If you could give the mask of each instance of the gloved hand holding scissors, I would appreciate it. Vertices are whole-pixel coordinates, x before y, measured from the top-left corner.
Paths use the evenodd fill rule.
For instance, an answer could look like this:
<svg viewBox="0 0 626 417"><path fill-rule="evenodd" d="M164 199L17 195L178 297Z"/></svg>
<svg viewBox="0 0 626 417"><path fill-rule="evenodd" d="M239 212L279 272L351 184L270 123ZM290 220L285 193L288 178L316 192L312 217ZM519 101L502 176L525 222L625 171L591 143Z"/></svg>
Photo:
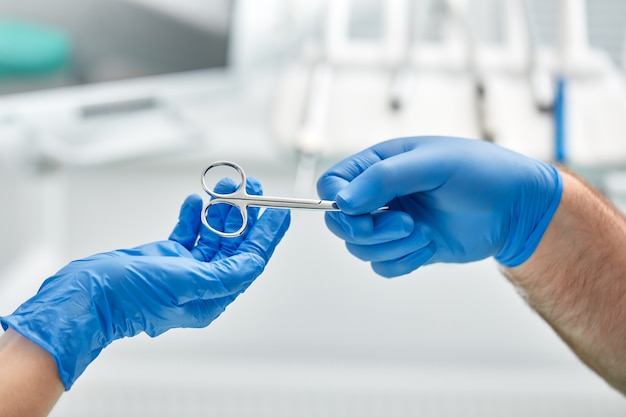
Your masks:
<svg viewBox="0 0 626 417"><path fill-rule="evenodd" d="M485 142L447 137L412 137L392 140L380 143L339 162L322 175L318 182L318 192L321 198L335 200L341 212L326 212L326 222L331 231L346 241L349 251L360 259L371 262L374 270L382 276L391 277L406 274L426 264L439 262L458 263L474 261L493 256L503 265L511 267L521 264L533 253L559 204L562 188L561 178L555 167ZM390 210L376 210L387 205Z"/></svg>
<svg viewBox="0 0 626 417"><path fill-rule="evenodd" d="M168 240L148 244L128 250L119 250L95 255L69 264L43 283L37 294L23 304L12 314L0 319L4 329L11 328L48 351L55 360L64 388L68 390L99 352L114 340L144 332L153 337L175 327L203 327L209 325L263 271L275 248L288 228L290 216L288 210L268 209L257 219L259 208L250 208L248 212L248 229L238 238L222 238L201 224L202 200L197 194L186 199L181 209L179 221ZM241 219L236 208L223 205L218 210L211 210L209 221L216 226ZM255 179L247 179L247 191L252 194L262 194L260 185ZM235 189L235 183L224 181L217 185L218 192L227 193Z"/></svg>

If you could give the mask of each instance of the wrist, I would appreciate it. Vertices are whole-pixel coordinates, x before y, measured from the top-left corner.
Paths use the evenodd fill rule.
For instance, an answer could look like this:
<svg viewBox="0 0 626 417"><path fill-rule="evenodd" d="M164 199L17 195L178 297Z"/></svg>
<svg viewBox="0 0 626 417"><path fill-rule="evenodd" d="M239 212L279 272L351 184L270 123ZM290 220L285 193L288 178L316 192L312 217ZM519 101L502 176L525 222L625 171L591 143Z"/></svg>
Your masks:
<svg viewBox="0 0 626 417"><path fill-rule="evenodd" d="M66 390L69 390L88 365L100 352L102 348L94 347L91 335L84 334L85 328L76 318L64 317L48 312L45 316L38 316L25 311L18 312L12 315L0 318L3 328L13 330L43 349L54 360L60 378Z"/></svg>
<svg viewBox="0 0 626 417"><path fill-rule="evenodd" d="M43 349L35 343L9 328L0 338L0 415L42 416L46 415L63 392L63 387L53 358Z"/></svg>
<svg viewBox="0 0 626 417"><path fill-rule="evenodd" d="M626 393L626 336L623 330L626 320L624 274L626 270L626 259L623 255L623 249L626 245L626 220L605 198L572 174L563 171L564 190L561 203L534 254L525 262L517 267L505 269L504 273L514 285L518 287L531 307L540 314L583 361L620 391Z"/></svg>
<svg viewBox="0 0 626 417"><path fill-rule="evenodd" d="M4 329L11 328L43 349L56 361L59 375L67 391L93 360L108 343L101 329L101 321L98 314L98 303L97 298L88 284L88 278L79 286L74 287L75 291L68 291L62 300L54 295L56 276L47 280L35 296L18 307L15 312L8 316L0 317L0 323Z"/></svg>
<svg viewBox="0 0 626 417"><path fill-rule="evenodd" d="M539 244L560 203L563 191L563 180L560 173L554 166L543 163L537 163L530 176L522 176L522 183L513 185L519 188L518 197L512 206L509 216L509 225L505 245L495 258L502 265L509 268L519 266L531 257Z"/></svg>

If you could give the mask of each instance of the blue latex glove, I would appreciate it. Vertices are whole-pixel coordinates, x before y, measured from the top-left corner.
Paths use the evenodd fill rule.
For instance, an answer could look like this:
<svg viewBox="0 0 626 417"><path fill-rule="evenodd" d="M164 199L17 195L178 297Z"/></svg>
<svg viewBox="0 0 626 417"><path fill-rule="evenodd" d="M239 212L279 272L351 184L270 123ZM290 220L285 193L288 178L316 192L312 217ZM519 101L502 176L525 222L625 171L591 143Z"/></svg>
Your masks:
<svg viewBox="0 0 626 417"><path fill-rule="evenodd" d="M267 209L257 221L258 210L251 210L249 218L250 226L240 238L222 239L201 224L202 199L199 195L191 195L183 202L178 223L168 241L151 243L128 250L120 250L99 254L73 262L45 281L36 295L24 303L11 315L0 319L5 330L10 327L48 351L56 360L62 382L67 390L101 350L114 340L144 332L153 337L173 328L184 327L200 328L209 325L263 271L275 248L288 228L290 217L288 210ZM212 210L213 222L237 221L240 216L226 206L220 210ZM234 191L234 184L232 180L220 182L215 188L223 193ZM261 194L260 184L255 179L248 179L247 189L249 193Z"/></svg>
<svg viewBox="0 0 626 417"><path fill-rule="evenodd" d="M489 143L473 140L444 137L414 137L385 141L341 161L324 173L318 181L318 193L322 199L335 199L342 212L326 213L326 222L331 231L346 241L349 251L360 259L371 262L374 270L382 276L391 277L406 274L424 265L438 262L461 263L474 261L493 256L503 265L513 267L521 264L533 253L559 204L562 191L562 181L556 168ZM383 206L389 206L389 210L374 211Z"/></svg>

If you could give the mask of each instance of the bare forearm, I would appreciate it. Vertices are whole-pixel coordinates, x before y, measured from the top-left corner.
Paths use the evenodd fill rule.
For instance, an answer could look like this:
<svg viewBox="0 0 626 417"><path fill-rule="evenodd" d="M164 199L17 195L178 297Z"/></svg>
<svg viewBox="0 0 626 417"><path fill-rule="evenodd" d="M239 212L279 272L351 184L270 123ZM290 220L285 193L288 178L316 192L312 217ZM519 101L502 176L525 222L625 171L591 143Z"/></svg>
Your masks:
<svg viewBox="0 0 626 417"><path fill-rule="evenodd" d="M561 203L536 251L527 262L516 268L505 269L504 273L522 292L531 306L544 318L583 361L617 389L626 394L626 220L609 202L575 176L563 172L564 188Z"/></svg>
<svg viewBox="0 0 626 417"><path fill-rule="evenodd" d="M59 377L56 364L52 357L44 350L29 340L10 329L0 337L0 417L16 416L31 417L47 416L63 392L64 388Z"/></svg>

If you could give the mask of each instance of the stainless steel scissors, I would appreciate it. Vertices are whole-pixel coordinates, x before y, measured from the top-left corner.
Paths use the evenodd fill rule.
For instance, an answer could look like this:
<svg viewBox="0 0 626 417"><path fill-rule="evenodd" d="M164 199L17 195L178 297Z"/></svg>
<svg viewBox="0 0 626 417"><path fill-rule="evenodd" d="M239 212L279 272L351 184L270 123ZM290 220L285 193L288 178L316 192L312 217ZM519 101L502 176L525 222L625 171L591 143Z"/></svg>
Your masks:
<svg viewBox="0 0 626 417"><path fill-rule="evenodd" d="M335 201L294 198L265 196L248 194L246 190L246 175L244 171L238 164L228 161L216 161L209 165L204 171L201 177L202 189L213 198L204 206L202 214L202 221L210 230L219 235L227 238L240 236L246 230L248 217L247 210L248 206L296 209L305 209L331 211L339 211ZM236 231L218 230L209 224L207 218L210 207L217 204L228 204L238 209L241 215L242 224ZM206 176L209 171L220 166L226 166L234 169L238 174L240 181L236 190L230 193L223 194L216 192L209 187L206 182Z"/></svg>

